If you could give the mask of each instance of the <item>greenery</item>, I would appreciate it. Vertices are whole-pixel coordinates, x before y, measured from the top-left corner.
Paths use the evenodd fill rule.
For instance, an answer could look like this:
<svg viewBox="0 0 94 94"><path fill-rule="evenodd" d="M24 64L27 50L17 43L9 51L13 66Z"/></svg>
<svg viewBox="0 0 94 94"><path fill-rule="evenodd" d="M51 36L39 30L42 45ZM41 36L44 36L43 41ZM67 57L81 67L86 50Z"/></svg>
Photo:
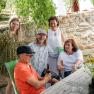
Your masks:
<svg viewBox="0 0 94 94"><path fill-rule="evenodd" d="M94 78L94 57L92 57L88 55L85 56L84 54L84 58L85 62L84 62L86 66L90 69L92 75Z"/></svg>
<svg viewBox="0 0 94 94"><path fill-rule="evenodd" d="M0 0L0 13L1 11L1 10L5 8L6 2L6 0Z"/></svg>
<svg viewBox="0 0 94 94"><path fill-rule="evenodd" d="M0 21L8 21L9 19L9 15L4 14L0 14Z"/></svg>
<svg viewBox="0 0 94 94"><path fill-rule="evenodd" d="M16 0L16 5L17 13L21 18L22 16L25 20L25 21L29 19L30 17L37 25L37 27L42 27L47 26L47 22L49 17L55 15L55 6L52 0Z"/></svg>
<svg viewBox="0 0 94 94"><path fill-rule="evenodd" d="M94 0L91 0L91 1L94 6Z"/></svg>

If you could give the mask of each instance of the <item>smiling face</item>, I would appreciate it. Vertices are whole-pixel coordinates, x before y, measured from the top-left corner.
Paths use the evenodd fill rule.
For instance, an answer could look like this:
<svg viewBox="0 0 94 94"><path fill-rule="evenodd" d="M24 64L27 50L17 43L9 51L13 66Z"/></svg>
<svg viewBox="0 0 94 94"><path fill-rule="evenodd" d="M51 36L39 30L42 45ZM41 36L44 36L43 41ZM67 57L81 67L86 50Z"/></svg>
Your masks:
<svg viewBox="0 0 94 94"><path fill-rule="evenodd" d="M14 31L15 32L19 30L20 26L20 25L19 21L15 20L10 23L10 27L11 31Z"/></svg>
<svg viewBox="0 0 94 94"><path fill-rule="evenodd" d="M57 21L55 20L51 20L50 22L50 26L52 29L57 27Z"/></svg>
<svg viewBox="0 0 94 94"><path fill-rule="evenodd" d="M44 43L47 39L47 35L42 33L40 33L36 35L36 37L38 44L44 45Z"/></svg>
<svg viewBox="0 0 94 94"><path fill-rule="evenodd" d="M50 23L50 28L54 31L56 31L58 26L58 24L56 20L54 19L55 20L51 20Z"/></svg>
<svg viewBox="0 0 94 94"><path fill-rule="evenodd" d="M32 57L32 56L33 55L24 53L19 55L20 60L24 63L29 63Z"/></svg>
<svg viewBox="0 0 94 94"><path fill-rule="evenodd" d="M72 48L73 49L72 43L71 45L71 42L67 42L65 45L65 48L66 52L71 53L69 52L73 52Z"/></svg>
<svg viewBox="0 0 94 94"><path fill-rule="evenodd" d="M68 53L72 53L77 51L78 49L77 45L73 39L69 39L65 41L64 46L64 51Z"/></svg>

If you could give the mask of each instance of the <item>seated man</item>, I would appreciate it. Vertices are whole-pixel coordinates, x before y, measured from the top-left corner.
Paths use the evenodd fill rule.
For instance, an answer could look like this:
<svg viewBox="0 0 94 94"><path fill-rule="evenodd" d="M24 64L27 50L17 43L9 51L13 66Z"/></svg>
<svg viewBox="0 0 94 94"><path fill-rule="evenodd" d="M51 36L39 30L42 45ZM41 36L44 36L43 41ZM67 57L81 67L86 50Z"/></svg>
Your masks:
<svg viewBox="0 0 94 94"><path fill-rule="evenodd" d="M44 89L45 91L45 89L44 85L51 80L51 75L52 74L48 73L43 77L45 78L40 77L39 75L35 70L30 63L29 63L32 57L32 55L35 53L27 46L21 46L17 48L17 53L19 60L15 67L14 72L14 77L17 88L20 94L40 94Z"/></svg>

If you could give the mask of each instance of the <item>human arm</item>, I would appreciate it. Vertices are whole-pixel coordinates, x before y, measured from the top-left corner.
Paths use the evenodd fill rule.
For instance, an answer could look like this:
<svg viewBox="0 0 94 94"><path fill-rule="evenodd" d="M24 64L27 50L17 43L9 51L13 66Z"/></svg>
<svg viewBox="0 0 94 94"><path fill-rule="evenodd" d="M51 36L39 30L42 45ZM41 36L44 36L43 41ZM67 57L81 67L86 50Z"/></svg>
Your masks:
<svg viewBox="0 0 94 94"><path fill-rule="evenodd" d="M40 80L36 79L32 76L27 80L27 84L28 83L36 88L39 88L44 85L48 82L49 82L50 79L51 81L51 74L46 74L43 80Z"/></svg>
<svg viewBox="0 0 94 94"><path fill-rule="evenodd" d="M65 41L65 38L63 32L61 32L61 37L63 45Z"/></svg>
<svg viewBox="0 0 94 94"><path fill-rule="evenodd" d="M19 81L24 82L24 83L27 83L33 87L35 88L39 88L44 85L51 79L51 74L46 74L43 80L39 80L39 76L38 74L33 67L30 67L26 65L20 64L18 62L14 70L14 79L17 80L19 79ZM16 82L16 81L15 81ZM16 84L17 84L17 83Z"/></svg>
<svg viewBox="0 0 94 94"><path fill-rule="evenodd" d="M61 71L65 70L64 69L64 65L62 59L57 65L57 69Z"/></svg>
<svg viewBox="0 0 94 94"><path fill-rule="evenodd" d="M74 65L73 66L73 70L76 70L82 67L83 65L83 60L84 62L83 57L83 55L81 50L78 50L76 53L76 59L77 59Z"/></svg>
<svg viewBox="0 0 94 94"><path fill-rule="evenodd" d="M62 53L61 52L58 58L57 67L58 70L63 71L64 69L64 65L62 57Z"/></svg>
<svg viewBox="0 0 94 94"><path fill-rule="evenodd" d="M39 74L38 76L38 80L43 80L44 78L45 77L41 77Z"/></svg>

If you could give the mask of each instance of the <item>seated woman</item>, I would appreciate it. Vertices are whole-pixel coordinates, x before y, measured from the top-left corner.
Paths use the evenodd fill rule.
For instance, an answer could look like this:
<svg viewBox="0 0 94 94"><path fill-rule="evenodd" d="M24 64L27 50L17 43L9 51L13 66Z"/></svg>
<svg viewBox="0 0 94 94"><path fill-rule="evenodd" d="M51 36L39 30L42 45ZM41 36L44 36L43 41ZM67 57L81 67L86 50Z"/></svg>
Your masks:
<svg viewBox="0 0 94 94"><path fill-rule="evenodd" d="M58 61L57 66L58 70L63 71L64 71L64 77L66 77L72 73L72 72L81 67L82 67L83 63L83 55L81 50L79 49L78 48L74 40L73 39L69 39L65 41L64 46L64 52L61 52L58 58Z"/></svg>

